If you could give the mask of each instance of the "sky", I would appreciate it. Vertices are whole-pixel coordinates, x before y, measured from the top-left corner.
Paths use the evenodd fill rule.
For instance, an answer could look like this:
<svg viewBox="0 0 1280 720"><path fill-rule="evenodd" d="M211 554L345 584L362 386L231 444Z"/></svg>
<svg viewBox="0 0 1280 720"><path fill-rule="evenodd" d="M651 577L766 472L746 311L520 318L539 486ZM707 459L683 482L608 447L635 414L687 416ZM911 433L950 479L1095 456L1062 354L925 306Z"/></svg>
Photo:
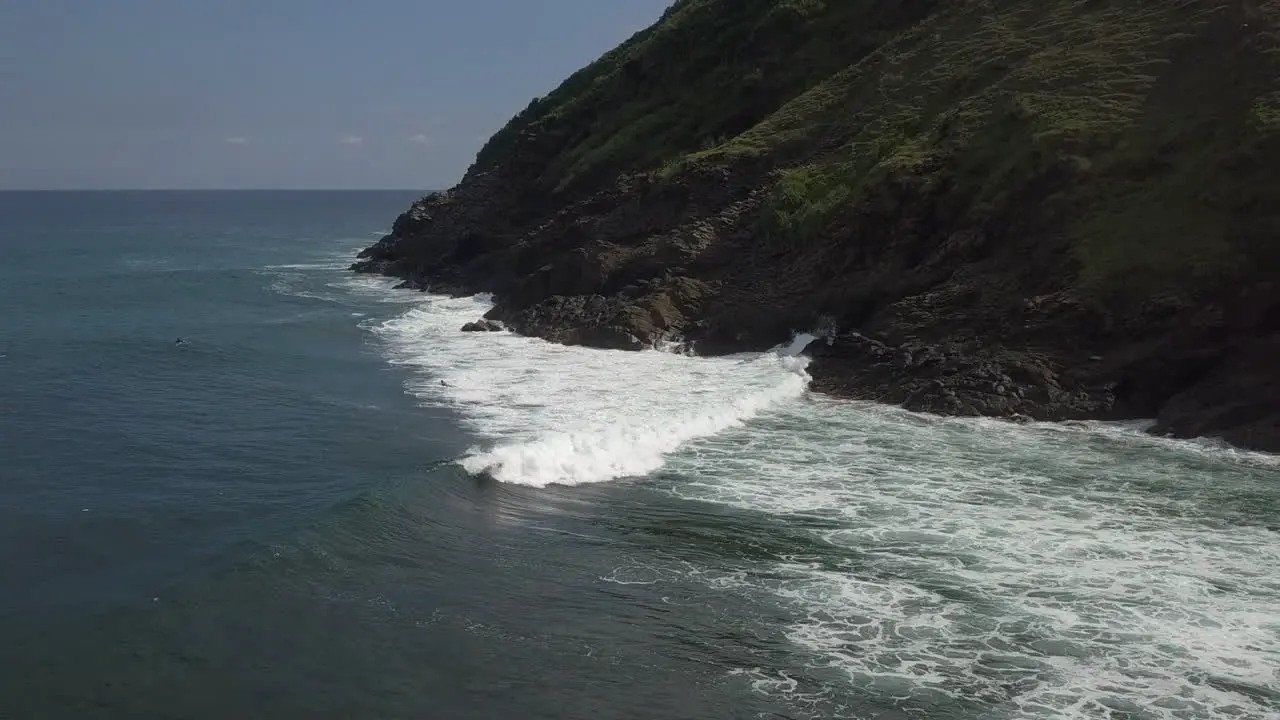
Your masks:
<svg viewBox="0 0 1280 720"><path fill-rule="evenodd" d="M534 97L546 94L568 75L659 18L669 0L59 0L0 0L0 189L256 189L260 188L437 189L454 184L485 140Z"/></svg>

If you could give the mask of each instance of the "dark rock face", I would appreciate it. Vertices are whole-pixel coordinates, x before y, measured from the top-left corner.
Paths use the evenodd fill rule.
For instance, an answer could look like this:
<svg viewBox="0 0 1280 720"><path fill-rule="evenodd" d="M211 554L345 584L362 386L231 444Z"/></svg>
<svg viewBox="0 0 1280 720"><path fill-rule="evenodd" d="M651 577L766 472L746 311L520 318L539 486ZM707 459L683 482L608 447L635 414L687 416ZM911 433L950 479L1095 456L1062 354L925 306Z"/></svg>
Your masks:
<svg viewBox="0 0 1280 720"><path fill-rule="evenodd" d="M1185 438L1204 436L1218 436L1233 444L1280 453L1280 383L1277 379L1276 366L1280 361L1280 337L1273 336L1257 342L1205 365L1200 378L1174 394L1161 406L1154 432Z"/></svg>
<svg viewBox="0 0 1280 720"><path fill-rule="evenodd" d="M491 320L486 319L482 319L477 321L467 323L462 326L461 330L464 332L498 332L504 329L501 324Z"/></svg>
<svg viewBox="0 0 1280 720"><path fill-rule="evenodd" d="M1280 451L1280 195L1273 168L1280 166L1279 5L1241 25L1238 3L1039 3L819 3L808 20L776 13L777 2L684 0L683 8L526 110L493 139L457 187L420 199L396 220L391 233L359 254L353 270L398 277L402 287L450 295L495 294L496 307L468 331L507 329L561 343L634 351L677 340L706 355L766 349L821 326L832 330L832 342L812 344L814 390L936 413L1045 420L1157 418L1156 432L1181 437L1214 436L1242 446ZM739 58L744 79L762 62L771 70L741 89L742 114L696 99L634 127L623 122L640 101L675 97L654 79L675 73L690 82L737 75L718 72L722 57ZM1063 51L1061 67L1021 59L1074 22L1081 37L1110 32L1089 54ZM797 63L795 50L829 25L826 51L804 55L841 61L794 75L821 85L770 86L772 75ZM686 38L736 38L746 27L732 53L705 53L709 68L670 55ZM660 133L685 112L704 112L710 138ZM997 14L1012 45L999 54L972 38ZM1105 109L1091 104L1105 75L1108 91ZM1067 96L1080 100L1043 110L1036 102ZM654 150L647 135L676 144ZM1026 96L1003 82L1015 75Z"/></svg>
<svg viewBox="0 0 1280 720"><path fill-rule="evenodd" d="M1052 360L1032 354L987 347L966 347L960 344L924 345L910 343L893 347L854 332L836 337L831 345L816 344L810 349L814 357L814 389L839 395L854 395L902 405L911 410L945 415L990 416L1017 419L1058 420L1106 417L1113 412L1115 400L1111 386L1087 386L1058 371Z"/></svg>

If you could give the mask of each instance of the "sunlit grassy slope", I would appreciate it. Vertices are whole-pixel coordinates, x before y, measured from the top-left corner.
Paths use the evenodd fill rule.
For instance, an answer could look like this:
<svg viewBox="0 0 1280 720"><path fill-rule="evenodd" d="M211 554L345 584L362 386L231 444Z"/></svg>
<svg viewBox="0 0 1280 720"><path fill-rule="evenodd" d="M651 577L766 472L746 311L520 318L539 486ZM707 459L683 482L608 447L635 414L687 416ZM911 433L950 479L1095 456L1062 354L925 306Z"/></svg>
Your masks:
<svg viewBox="0 0 1280 720"><path fill-rule="evenodd" d="M471 172L502 166L522 136L538 135L554 149L536 170L537 183L548 191L572 196L625 172L645 172L670 181L697 165L753 163L779 171L760 229L776 241L804 244L842 224L878 198L885 184L904 183L947 200L940 205L967 224L1001 223L1032 197L1046 233L1070 244L1082 286L1109 289L1186 284L1275 260L1280 213L1280 0L678 0L657 23L584 69L519 114L483 148Z"/></svg>

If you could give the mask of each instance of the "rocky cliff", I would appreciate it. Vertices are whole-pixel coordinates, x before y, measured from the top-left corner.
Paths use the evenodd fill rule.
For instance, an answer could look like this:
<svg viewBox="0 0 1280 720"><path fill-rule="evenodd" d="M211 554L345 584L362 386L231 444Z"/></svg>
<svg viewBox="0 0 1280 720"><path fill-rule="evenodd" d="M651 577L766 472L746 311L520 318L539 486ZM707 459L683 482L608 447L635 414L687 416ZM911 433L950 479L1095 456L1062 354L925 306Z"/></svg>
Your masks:
<svg viewBox="0 0 1280 720"><path fill-rule="evenodd" d="M705 354L773 347L798 330L825 329L832 341L813 345L815 389L941 413L1050 419L1158 417L1158 433L1218 436L1241 446L1280 450L1280 0L679 0L654 24L532 103L489 141L456 188L417 201L353 268L400 277L411 287L446 293L494 292L498 302L489 318L554 341L632 350L675 339Z"/></svg>

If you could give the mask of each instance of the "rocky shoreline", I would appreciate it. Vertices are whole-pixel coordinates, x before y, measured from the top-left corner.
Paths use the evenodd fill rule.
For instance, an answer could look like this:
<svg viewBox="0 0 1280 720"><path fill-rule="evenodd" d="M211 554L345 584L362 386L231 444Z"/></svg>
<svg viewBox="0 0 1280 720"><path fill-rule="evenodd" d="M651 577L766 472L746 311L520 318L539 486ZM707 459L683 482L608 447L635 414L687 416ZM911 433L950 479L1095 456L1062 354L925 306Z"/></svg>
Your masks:
<svg viewBox="0 0 1280 720"><path fill-rule="evenodd" d="M1096 24L1095 11L1068 2L1049 3L1045 23L1116 35L1117 49L1148 53L1159 73L1129 77L1122 61L1079 57L1080 73L1063 77L1024 59L1023 80L1088 99L1090 76L1135 83L1142 102L1105 119L1049 114L966 63L987 63L989 47L960 45L995 14L1008 20L1006 32L1038 44L1036 19L1015 2L965 3L827 5L776 48L725 30L773 18L773 3L682 0L656 25L534 103L492 139L457 186L418 201L397 219L391 233L360 253L353 270L402 278L404 287L452 295L493 293L497 304L483 321L556 342L630 351L678 341L707 356L766 349L820 328L831 340L811 346L814 391L943 414L1044 420L1157 419L1153 432L1182 438L1213 436L1241 447L1280 452L1280 188L1280 108L1273 127L1241 119L1239 135L1205 135L1203 129L1280 93L1280 48L1271 15L1243 18L1238 2L1204 0L1221 11L1124 3L1108 6L1115 23ZM670 135L658 154L636 127L659 127L653 115L634 120L636 104L655 97L654 113L665 112L673 87L719 91L713 65L678 65L663 38L717 38L727 56L787 62L797 43L820 43L827 26L859 28L878 22L875 44L833 44L823 59L849 67L812 86L750 86L737 115L684 96L686 114L704 113L705 137ZM921 98L929 119L910 137L879 123L893 108ZM891 69L911 61L955 79L919 86ZM1145 135L1148 117L1183 123L1158 142ZM1141 21L1144 36L1119 31Z"/></svg>
<svg viewBox="0 0 1280 720"><path fill-rule="evenodd" d="M714 355L760 350L785 342L792 334L826 326L829 342L813 343L812 390L838 397L898 404L915 411L1016 420L1158 419L1153 432L1176 437L1219 436L1235 446L1280 452L1280 388L1273 358L1280 358L1280 337L1245 338L1233 334L1230 317L1250 331L1267 317L1252 317L1224 300L1191 302L1157 298L1140 309L1148 315L1121 319L1062 292L1026 300L1021 307L1001 307L1006 315L987 318L974 317L994 309L958 299L968 295L952 286L887 302L857 329L842 330L830 309L802 301L789 306L770 304L777 291L767 285L742 288L734 284L735 266L717 266L704 260L707 278L675 274L664 265L620 261L609 265L619 248L601 242L596 253L582 247L544 248L537 236L506 237L488 252L465 253L466 244L494 237L495 227L475 219L481 206L461 205L457 191L427 196L396 222L395 231L361 253L351 269L403 278L400 287L451 295L494 293L498 302L488 316L466 327L473 332L504 328L556 342L621 350L642 350L661 342L684 342L697 353ZM1262 278L1253 294L1272 299L1271 307L1255 306L1252 316L1269 314L1273 323L1278 310L1274 285ZM683 233L668 234L658 252L690 252ZM737 295L741 290L774 290L749 303ZM1144 332L1131 334L1126 325L1138 325ZM979 328L996 326L984 337Z"/></svg>

